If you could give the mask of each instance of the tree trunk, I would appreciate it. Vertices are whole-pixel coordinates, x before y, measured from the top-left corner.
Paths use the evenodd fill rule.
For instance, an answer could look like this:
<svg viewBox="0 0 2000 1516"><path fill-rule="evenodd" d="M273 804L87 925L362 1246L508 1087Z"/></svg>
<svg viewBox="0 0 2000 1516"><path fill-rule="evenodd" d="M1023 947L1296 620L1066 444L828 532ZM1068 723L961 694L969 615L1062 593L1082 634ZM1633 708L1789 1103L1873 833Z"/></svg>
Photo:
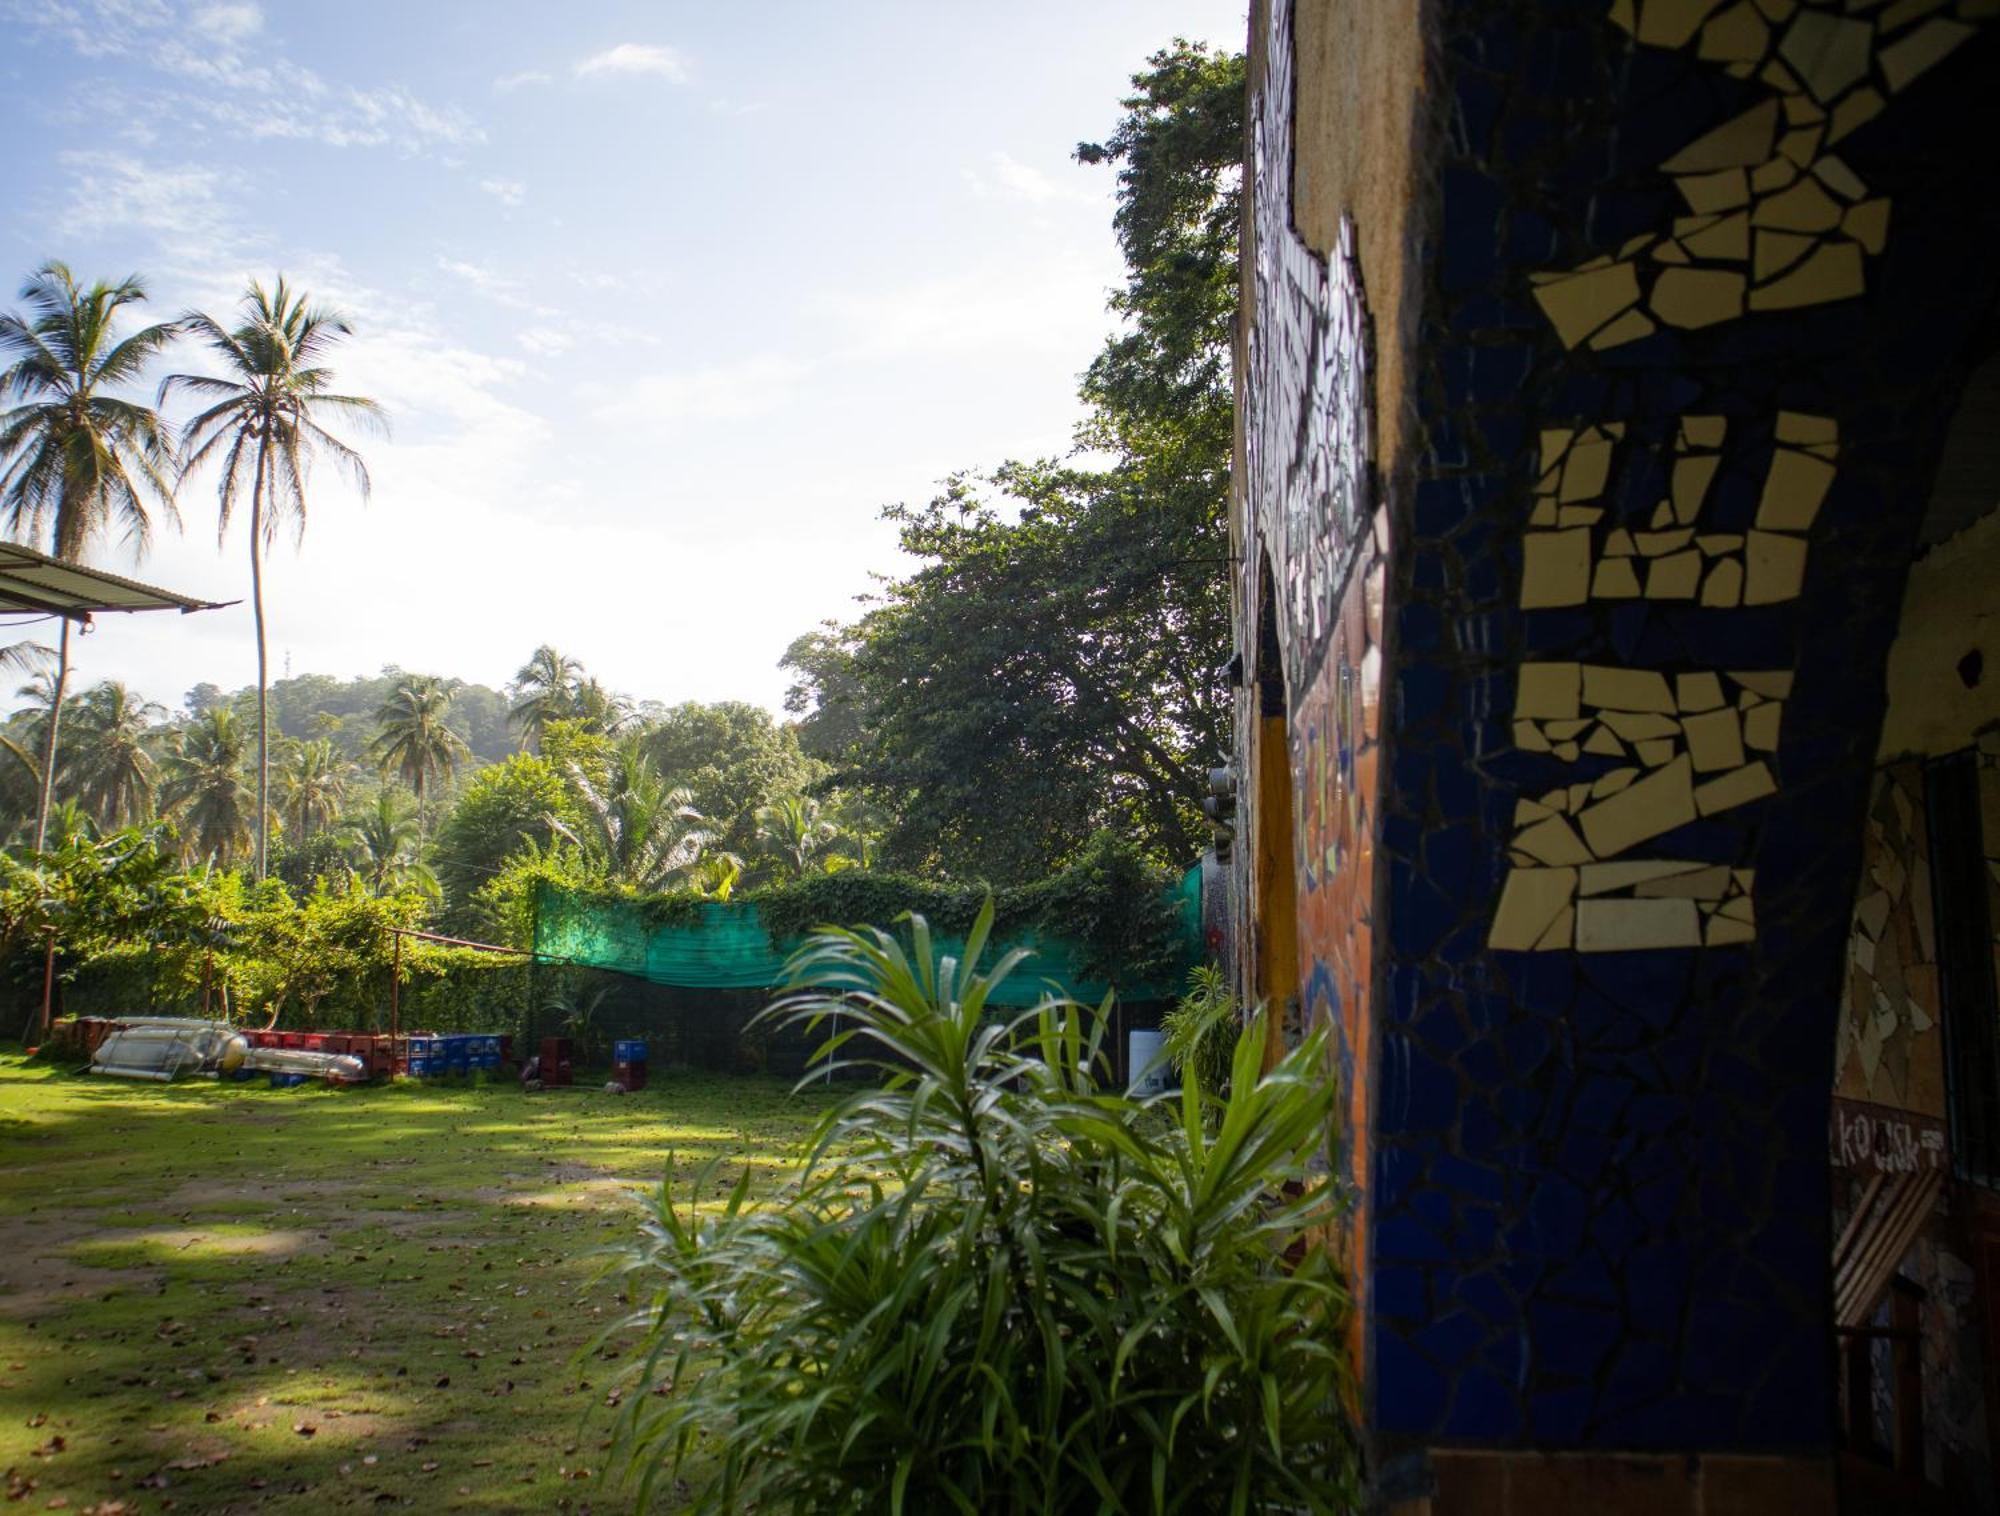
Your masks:
<svg viewBox="0 0 2000 1516"><path fill-rule="evenodd" d="M52 802L53 779L57 757L61 709L64 701L69 667L70 619L64 616L61 629L58 667L47 730L33 851L40 853L45 846L47 824Z"/></svg>
<svg viewBox="0 0 2000 1516"><path fill-rule="evenodd" d="M250 533L250 546L258 676L258 754L254 878L260 882L266 876L268 857L268 693L266 630L261 581L261 540L263 533L263 502L268 443L261 440L254 481Z"/></svg>

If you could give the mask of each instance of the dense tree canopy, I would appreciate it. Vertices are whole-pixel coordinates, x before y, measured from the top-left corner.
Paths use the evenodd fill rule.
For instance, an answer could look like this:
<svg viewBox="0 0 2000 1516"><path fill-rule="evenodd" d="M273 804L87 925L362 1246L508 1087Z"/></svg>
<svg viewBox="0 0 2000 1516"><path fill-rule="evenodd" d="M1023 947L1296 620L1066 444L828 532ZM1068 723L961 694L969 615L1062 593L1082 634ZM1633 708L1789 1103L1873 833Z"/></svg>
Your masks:
<svg viewBox="0 0 2000 1516"><path fill-rule="evenodd" d="M1231 437L1228 349L1236 297L1243 60L1179 41L1150 59L1111 138L1078 148L1080 160L1118 166L1117 229L1128 273L1111 306L1126 319L1084 376L1082 395L1091 408L1074 461L1009 462L986 474L954 477L928 506L888 510L919 569L887 585L858 623L806 633L786 653L801 743L895 816L884 850L895 865L938 874L1025 881L1063 865L1104 824L1129 828L1158 858L1186 865L1202 845L1198 809L1205 771L1224 755L1227 714L1217 673L1229 646L1226 506Z"/></svg>
<svg viewBox="0 0 2000 1516"><path fill-rule="evenodd" d="M688 788L694 808L719 828L715 842L723 849L747 857L756 852L756 811L785 794L799 792L817 777L817 771L800 751L796 735L776 722L766 709L745 702L691 703L671 707L646 731L645 746L657 772L671 784Z"/></svg>

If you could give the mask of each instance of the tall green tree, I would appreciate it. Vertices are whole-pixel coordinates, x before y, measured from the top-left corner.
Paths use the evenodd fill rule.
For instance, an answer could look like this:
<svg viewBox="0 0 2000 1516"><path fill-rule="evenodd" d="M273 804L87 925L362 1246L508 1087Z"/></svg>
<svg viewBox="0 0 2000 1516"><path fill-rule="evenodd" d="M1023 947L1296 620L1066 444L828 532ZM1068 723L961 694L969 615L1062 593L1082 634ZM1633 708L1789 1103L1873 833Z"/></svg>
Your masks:
<svg viewBox="0 0 2000 1516"><path fill-rule="evenodd" d="M415 797L420 838L427 829L427 794L433 781L451 776L468 750L464 740L448 723L453 698L450 682L436 676L406 675L376 712L378 733L369 750L384 773L394 775L410 788Z"/></svg>
<svg viewBox="0 0 2000 1516"><path fill-rule="evenodd" d="M609 882L645 891L661 891L688 881L715 839L705 817L695 808L693 792L684 786L672 786L662 779L642 738L634 733L612 746L600 776L573 762L568 775L578 801L574 821L551 815L550 824L561 837L577 846L594 869Z"/></svg>
<svg viewBox="0 0 2000 1516"><path fill-rule="evenodd" d="M346 800L350 767L328 738L293 744L282 765L279 779L281 817L293 840L292 847L301 849L318 833L335 823Z"/></svg>
<svg viewBox="0 0 2000 1516"><path fill-rule="evenodd" d="M530 844L543 845L551 840L551 816L574 823L574 803L561 770L544 755L519 753L474 775L437 831L434 851L435 867L449 907L446 930L470 932L479 916L469 908L475 896L490 881L500 876L509 860Z"/></svg>
<svg viewBox="0 0 2000 1516"><path fill-rule="evenodd" d="M513 702L508 713L509 722L519 730L525 745L539 752L542 733L549 721L569 718L575 714L577 688L583 677L583 664L545 643L536 648L524 665L516 672L512 685Z"/></svg>
<svg viewBox="0 0 2000 1516"><path fill-rule="evenodd" d="M823 815L819 801L806 795L787 795L757 811L757 833L760 853L772 864L781 882L788 882L825 871L828 861L836 856L841 832L832 820Z"/></svg>
<svg viewBox="0 0 2000 1516"><path fill-rule="evenodd" d="M190 472L214 461L220 467L218 533L223 538L248 488L252 593L258 656L257 771L255 877L262 879L268 864L269 802L269 678L262 576L263 556L286 523L302 538L308 517L307 482L312 463L325 457L344 470L364 498L371 484L363 456L326 428L335 417L382 432L386 425L382 408L371 398L334 392L328 357L353 328L343 315L310 302L280 276L271 290L254 281L244 296L234 327L196 311L183 319L187 330L207 346L223 374L173 374L162 387L161 400L183 393L203 407L183 428L184 468Z"/></svg>
<svg viewBox="0 0 2000 1516"><path fill-rule="evenodd" d="M422 844L421 803L413 805L398 792L386 786L376 794L373 804L344 823L344 830L353 843L355 871L371 893L379 897L411 890L434 897L439 891L435 875L419 856Z"/></svg>
<svg viewBox="0 0 2000 1516"><path fill-rule="evenodd" d="M176 748L169 761L161 795L166 810L182 828L184 852L194 861L212 862L225 869L235 866L253 839L253 794L244 777L252 741L233 709L216 705L180 733Z"/></svg>
<svg viewBox="0 0 2000 1516"><path fill-rule="evenodd" d="M888 509L916 571L886 584L861 620L795 640L784 661L797 680L786 698L803 740L835 766L835 781L897 817L884 840L885 860L902 867L1019 883L1065 865L1103 825L1129 832L1161 861L1186 864L1203 844L1199 807L1206 771L1225 755L1228 713L1218 675L1229 648L1227 495L1232 434L1229 346L1236 299L1244 77L1242 58L1178 41L1149 59L1110 138L1078 147L1079 159L1117 168L1117 230L1127 275L1111 304L1123 322L1086 373L1081 394L1089 408L1072 459L1006 463L986 473L955 475L927 506Z"/></svg>
<svg viewBox="0 0 2000 1516"><path fill-rule="evenodd" d="M155 411L119 392L136 384L177 333L174 323L161 323L119 336L120 313L147 298L138 276L82 287L66 265L52 260L29 277L19 294L27 312L0 315L0 403L10 407L0 414L0 517L14 535L48 540L56 557L78 563L94 540L116 529L142 549L150 539L154 510L174 522L171 436ZM34 848L42 849L55 778L64 696L69 671L70 619L62 619L54 693L45 733Z"/></svg>
<svg viewBox="0 0 2000 1516"><path fill-rule="evenodd" d="M159 772L153 749L158 738L153 724L166 714L161 706L142 700L121 682L104 680L81 695L72 724L72 742L61 767L65 791L92 815L102 830L107 832L144 821L152 815Z"/></svg>
<svg viewBox="0 0 2000 1516"><path fill-rule="evenodd" d="M633 706L627 698L612 691L593 676L582 680L575 686L572 716L584 730L607 736L614 736L626 729L634 718Z"/></svg>
<svg viewBox="0 0 2000 1516"><path fill-rule="evenodd" d="M1082 163L1116 167L1118 204L1112 220L1127 269L1125 284L1111 294L1111 309L1125 320L1087 370L1082 395L1097 411L1085 428L1146 423L1196 435L1202 448L1226 461L1232 432L1231 337L1238 299L1241 167L1246 93L1245 57L1178 39L1150 57L1122 103L1126 113L1105 141L1079 144L1075 154Z"/></svg>
<svg viewBox="0 0 2000 1516"><path fill-rule="evenodd" d="M694 804L716 832L716 845L745 856L756 851L756 811L784 795L800 793L825 772L802 754L794 731L778 725L764 707L744 702L728 701L709 704L688 702L670 708L645 730L644 743L656 769L670 784L688 787Z"/></svg>

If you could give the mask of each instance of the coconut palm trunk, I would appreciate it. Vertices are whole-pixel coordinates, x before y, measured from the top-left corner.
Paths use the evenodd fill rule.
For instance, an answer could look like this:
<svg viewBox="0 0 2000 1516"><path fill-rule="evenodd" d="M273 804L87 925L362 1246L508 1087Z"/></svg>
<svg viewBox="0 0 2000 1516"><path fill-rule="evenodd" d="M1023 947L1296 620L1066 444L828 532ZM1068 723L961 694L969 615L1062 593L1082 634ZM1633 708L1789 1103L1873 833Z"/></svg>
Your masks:
<svg viewBox="0 0 2000 1516"><path fill-rule="evenodd" d="M268 463L268 433L259 442L253 490L250 529L250 548L253 608L257 653L258 705L257 762L257 801L254 879L261 881L266 877L268 858L269 773L268 712L268 665L266 627L261 578L261 546L263 534L264 485Z"/></svg>
<svg viewBox="0 0 2000 1516"><path fill-rule="evenodd" d="M57 762L61 711L66 693L66 682L69 669L70 619L64 616L61 626L57 670L53 691L44 751L34 844L34 852L41 852L45 843L47 825L52 803L53 781Z"/></svg>
<svg viewBox="0 0 2000 1516"><path fill-rule="evenodd" d="M382 410L372 399L329 393L332 375L324 360L329 349L352 330L341 315L311 304L280 276L273 290L252 282L240 307L241 324L227 330L212 317L191 311L181 325L221 359L224 373L171 374L161 387L162 401L183 392L211 403L183 427L184 471L194 471L213 461L220 465L218 530L225 542L246 470L252 482L251 557L253 601L258 657L258 772L254 834L255 876L263 879L268 869L269 773L268 646L262 587L262 555L279 526L289 522L302 535L306 519L305 468L314 456L328 456L347 471L364 498L370 485L361 455L324 429L325 418L334 412L379 428Z"/></svg>

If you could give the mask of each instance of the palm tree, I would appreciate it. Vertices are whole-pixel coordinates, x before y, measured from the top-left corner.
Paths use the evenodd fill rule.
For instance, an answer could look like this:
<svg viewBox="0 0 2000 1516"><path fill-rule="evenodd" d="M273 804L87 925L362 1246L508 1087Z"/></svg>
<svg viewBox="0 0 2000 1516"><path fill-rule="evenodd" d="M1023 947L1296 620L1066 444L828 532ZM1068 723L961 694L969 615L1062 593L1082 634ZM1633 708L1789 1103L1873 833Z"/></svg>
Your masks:
<svg viewBox="0 0 2000 1516"><path fill-rule="evenodd" d="M134 275L115 285L101 280L84 289L65 265L51 260L30 277L20 291L29 315L0 315L0 354L13 360L0 374L0 403L13 403L0 416L0 511L9 531L38 539L47 531L57 557L77 563L95 537L119 526L128 540L143 549L152 534L151 504L177 524L170 473L174 460L170 435L155 411L112 392L135 381L178 332L175 323L154 324L122 339L115 332L121 309L146 299L143 283ZM34 845L39 852L45 840L68 673L71 620L65 616L61 628L54 696L46 729Z"/></svg>
<svg viewBox="0 0 2000 1516"><path fill-rule="evenodd" d="M153 723L166 715L162 706L139 699L120 681L101 681L80 698L73 721L73 741L62 768L65 789L108 830L145 820L152 812L159 770L152 752L156 735Z"/></svg>
<svg viewBox="0 0 2000 1516"><path fill-rule="evenodd" d="M288 755L280 775L280 816L296 837L297 845L303 848L316 830L334 823L346 798L350 766L328 738L294 744Z"/></svg>
<svg viewBox="0 0 2000 1516"><path fill-rule="evenodd" d="M332 393L333 373L324 363L329 351L352 330L345 317L294 293L281 275L271 291L253 280L241 304L239 324L232 329L201 313L189 313L182 324L221 358L225 375L176 374L162 385L161 400L183 391L206 405L184 427L185 472L219 459L219 536L224 538L247 483L249 489L251 578L258 660L257 776L255 878L262 879L268 862L269 744L267 643L261 559L287 521L302 540L308 514L306 486L311 463L325 455L344 468L365 499L371 487L367 467L359 453L327 431L323 421L336 413L379 431L386 430L382 409L372 398Z"/></svg>
<svg viewBox="0 0 2000 1516"><path fill-rule="evenodd" d="M785 881L795 880L812 873L824 871L826 860L840 837L838 826L822 816L819 801L803 795L788 795L760 808L756 814L758 839L767 853L774 858Z"/></svg>
<svg viewBox="0 0 2000 1516"><path fill-rule="evenodd" d="M427 786L433 777L449 777L469 749L464 739L446 723L453 697L452 685L437 676L404 675L374 714L380 731L369 747L385 775L393 773L415 793L420 838L425 831Z"/></svg>
<svg viewBox="0 0 2000 1516"><path fill-rule="evenodd" d="M730 899L742 873L742 862L736 855L725 851L705 854L698 865L688 875L688 885L697 894L707 899L726 902Z"/></svg>
<svg viewBox="0 0 2000 1516"><path fill-rule="evenodd" d="M227 869L252 838L251 813L252 795L243 775L250 746L248 736L231 706L214 706L182 733L162 790L164 809L180 821L185 839L184 851L197 860L209 860Z"/></svg>
<svg viewBox="0 0 2000 1516"><path fill-rule="evenodd" d="M684 787L669 787L658 775L638 733L619 742L608 755L601 783L577 763L570 764L570 777L581 803L582 821L574 827L551 814L550 827L573 844L613 882L655 892L687 880L699 864L713 838L707 821L693 806L691 792Z"/></svg>
<svg viewBox="0 0 2000 1516"><path fill-rule="evenodd" d="M392 789L385 787L376 794L374 805L344 822L343 829L355 845L355 871L372 894L380 897L412 887L434 898L440 893L435 874L417 857L422 837L417 813Z"/></svg>
<svg viewBox="0 0 2000 1516"><path fill-rule="evenodd" d="M615 736L632 721L633 713L631 701L626 697L612 692L595 677L588 677L575 686L571 715L584 731L605 736Z"/></svg>
<svg viewBox="0 0 2000 1516"><path fill-rule="evenodd" d="M513 677L515 701L508 714L509 723L521 728L524 744L539 752L542 734L549 721L568 717L573 713L576 689L583 672L581 663L558 652L552 645L542 644Z"/></svg>

